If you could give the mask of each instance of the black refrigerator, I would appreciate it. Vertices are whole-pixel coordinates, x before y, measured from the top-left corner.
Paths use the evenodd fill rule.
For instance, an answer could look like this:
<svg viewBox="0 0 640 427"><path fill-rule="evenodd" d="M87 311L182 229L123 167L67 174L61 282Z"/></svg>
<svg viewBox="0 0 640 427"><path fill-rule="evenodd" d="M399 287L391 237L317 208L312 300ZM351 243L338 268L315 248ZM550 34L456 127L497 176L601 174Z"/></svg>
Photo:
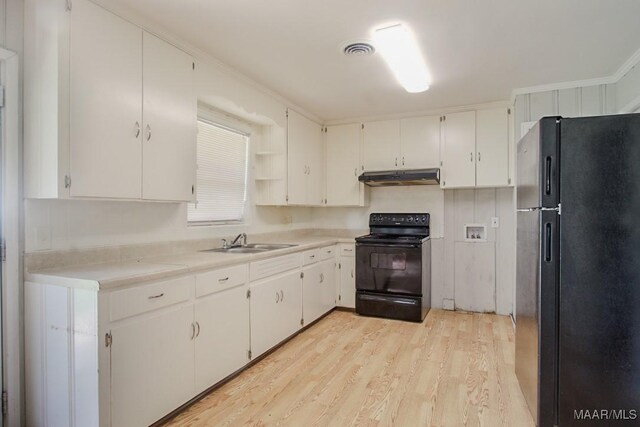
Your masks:
<svg viewBox="0 0 640 427"><path fill-rule="evenodd" d="M516 340L516 374L530 410L538 426L591 426L640 425L640 114L576 118L547 117L542 119L517 143L517 209Z"/></svg>

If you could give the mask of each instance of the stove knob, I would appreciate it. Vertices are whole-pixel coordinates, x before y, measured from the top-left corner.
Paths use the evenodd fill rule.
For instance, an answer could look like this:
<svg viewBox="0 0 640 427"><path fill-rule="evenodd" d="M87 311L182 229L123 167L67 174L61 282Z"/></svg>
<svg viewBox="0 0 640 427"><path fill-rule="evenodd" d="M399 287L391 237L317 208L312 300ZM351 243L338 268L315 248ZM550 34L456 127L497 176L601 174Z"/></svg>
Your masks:
<svg viewBox="0 0 640 427"><path fill-rule="evenodd" d="M409 217L408 220L409 222L413 222L414 218L413 217Z"/></svg>
<svg viewBox="0 0 640 427"><path fill-rule="evenodd" d="M424 215L421 219L423 223L426 223L427 219L426 215L425 217Z"/></svg>

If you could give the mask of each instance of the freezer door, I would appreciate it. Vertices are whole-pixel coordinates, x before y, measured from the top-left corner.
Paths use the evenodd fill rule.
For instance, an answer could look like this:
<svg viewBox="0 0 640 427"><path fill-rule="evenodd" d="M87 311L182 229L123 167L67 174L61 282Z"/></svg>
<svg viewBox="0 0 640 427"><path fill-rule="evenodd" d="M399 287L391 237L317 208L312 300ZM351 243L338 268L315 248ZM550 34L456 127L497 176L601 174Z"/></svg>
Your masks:
<svg viewBox="0 0 640 427"><path fill-rule="evenodd" d="M640 166L640 114L564 120L562 127L562 186L560 304L559 425L573 425L576 410L592 409L625 410L635 410L640 418Z"/></svg>
<svg viewBox="0 0 640 427"><path fill-rule="evenodd" d="M557 207L559 200L558 161L560 117L547 117L540 120L518 143L517 150L517 208L522 209L541 207Z"/></svg>
<svg viewBox="0 0 640 427"><path fill-rule="evenodd" d="M516 289L516 374L530 410L538 426L543 427L555 425L556 413L557 330L557 308L559 235L557 211L535 211L517 213L517 266Z"/></svg>

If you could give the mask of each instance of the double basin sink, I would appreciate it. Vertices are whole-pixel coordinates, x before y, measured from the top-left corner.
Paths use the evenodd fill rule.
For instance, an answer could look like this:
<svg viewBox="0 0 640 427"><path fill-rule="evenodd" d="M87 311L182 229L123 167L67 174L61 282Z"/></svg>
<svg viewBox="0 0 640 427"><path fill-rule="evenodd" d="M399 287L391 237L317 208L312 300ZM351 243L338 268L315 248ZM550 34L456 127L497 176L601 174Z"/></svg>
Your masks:
<svg viewBox="0 0 640 427"><path fill-rule="evenodd" d="M257 243L253 244L248 244L240 246L235 246L227 248L218 248L203 250L199 252L209 252L232 253L244 254L251 253L261 253L273 250L282 249L298 246L291 244L266 244Z"/></svg>

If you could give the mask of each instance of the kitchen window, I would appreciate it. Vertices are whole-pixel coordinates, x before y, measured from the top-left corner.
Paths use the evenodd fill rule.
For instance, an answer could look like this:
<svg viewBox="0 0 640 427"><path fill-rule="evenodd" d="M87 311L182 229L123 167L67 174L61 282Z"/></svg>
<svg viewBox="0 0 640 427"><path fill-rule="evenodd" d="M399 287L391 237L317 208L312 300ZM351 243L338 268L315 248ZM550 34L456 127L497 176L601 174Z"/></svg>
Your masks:
<svg viewBox="0 0 640 427"><path fill-rule="evenodd" d="M247 186L249 134L245 133L199 117L197 125L197 160L196 203L188 203L188 221L190 225L199 225L233 223L243 222L247 201Z"/></svg>

